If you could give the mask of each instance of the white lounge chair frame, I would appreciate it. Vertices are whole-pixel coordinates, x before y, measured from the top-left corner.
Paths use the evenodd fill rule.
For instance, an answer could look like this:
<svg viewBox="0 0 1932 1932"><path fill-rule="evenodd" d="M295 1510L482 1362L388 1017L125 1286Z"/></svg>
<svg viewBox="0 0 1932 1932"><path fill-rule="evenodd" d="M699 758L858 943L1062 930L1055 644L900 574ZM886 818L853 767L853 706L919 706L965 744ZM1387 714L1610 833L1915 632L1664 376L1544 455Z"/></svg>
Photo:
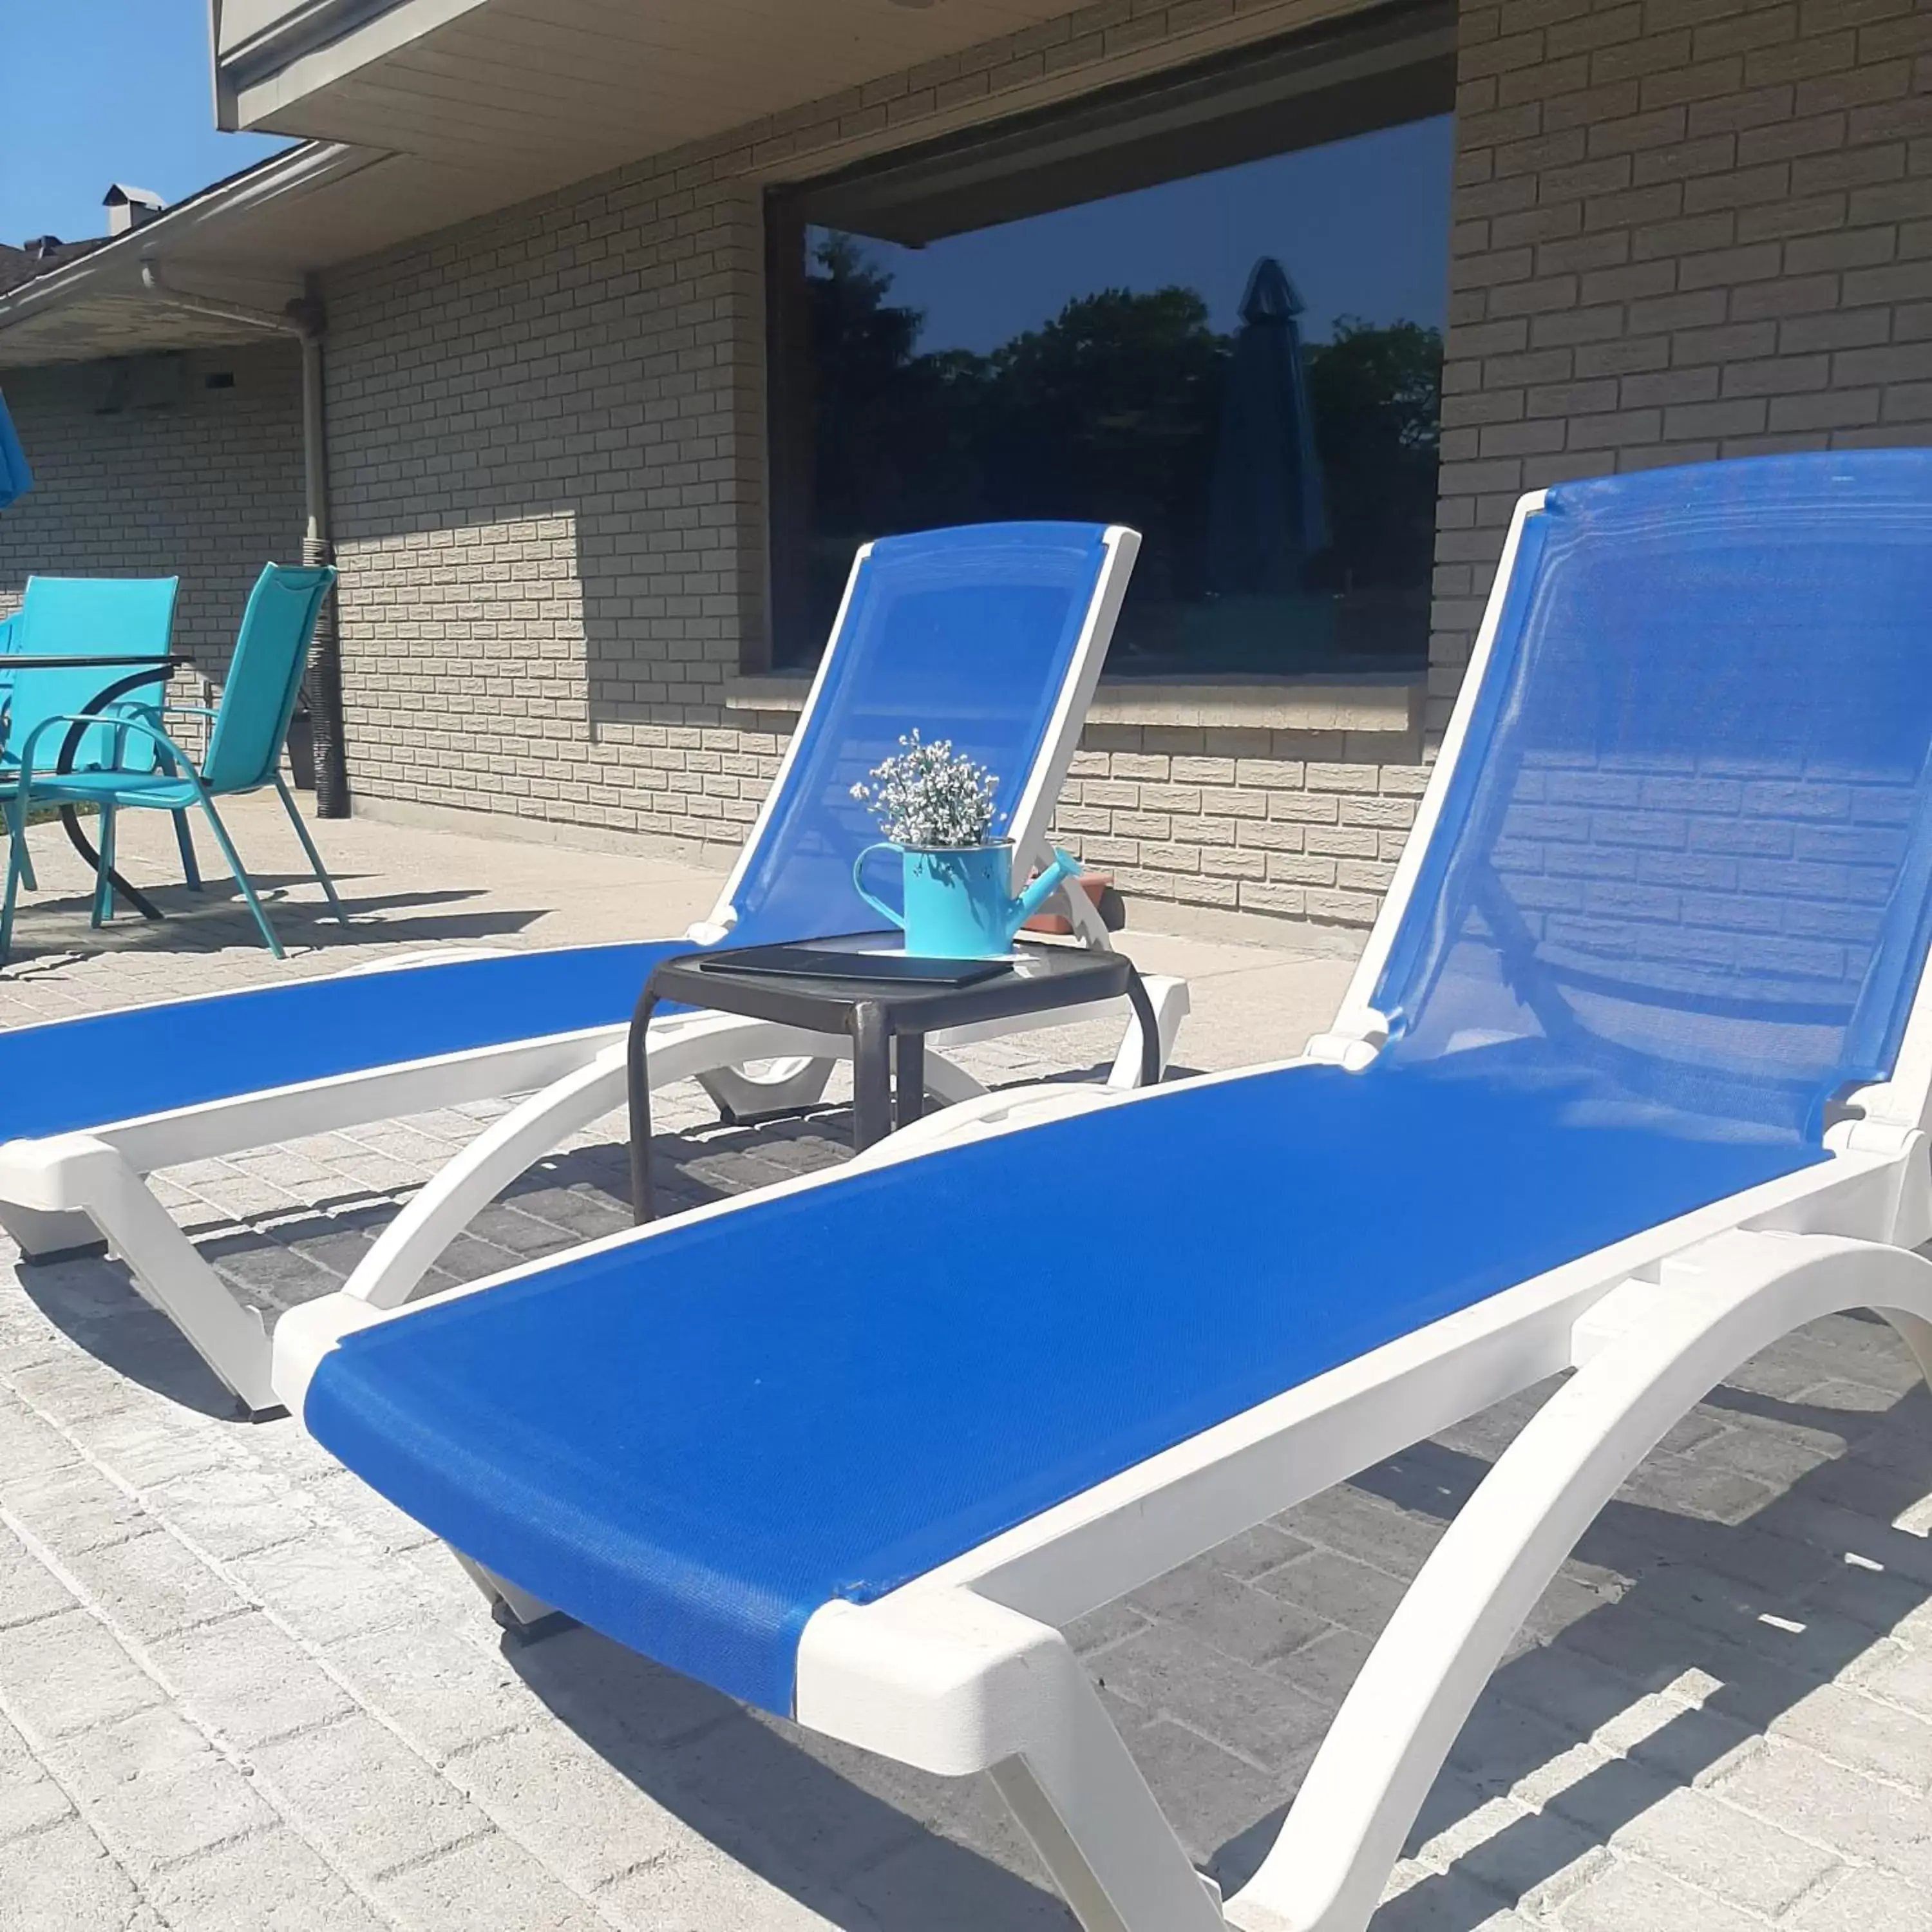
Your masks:
<svg viewBox="0 0 1932 1932"><path fill-rule="evenodd" d="M106 1244L126 1262L142 1295L170 1318L216 1375L253 1415L277 1413L268 1338L260 1311L241 1301L204 1259L146 1184L155 1170L306 1136L508 1095L530 1096L490 1126L410 1199L356 1270L346 1292L378 1307L400 1306L474 1215L565 1139L622 1102L627 1028L617 1025L526 1039L104 1124L86 1131L0 1143L0 1224L30 1259ZM814 1103L849 1041L716 1012L685 1012L652 1020L648 1066L653 1088L695 1076L728 1115L800 1108ZM1118 526L1106 531L1102 572L1046 737L1010 820L1016 870L1048 862L1050 821L1101 671L1139 543L1136 532ZM857 554L830 643L762 808L711 913L687 931L694 946L720 944L737 922L735 898L786 788L812 714L847 632L844 619L869 544ZM925 1062L928 1091L949 1103L980 1096L985 1089L946 1055L959 1045L1040 1025L1038 1016L936 1034ZM1143 981L1155 1015L1163 1069L1189 1002L1185 980L1150 975ZM1126 1030L1108 1082L1128 1087L1139 1077L1139 1028L1123 999L1079 1009L1083 1018L1115 1009L1126 1013ZM1060 899L1081 944L1111 950L1106 927L1084 892L1063 888ZM424 970L484 950L375 962L351 970Z"/></svg>
<svg viewBox="0 0 1932 1932"><path fill-rule="evenodd" d="M1511 1639L1585 1528L1675 1421L1750 1356L1803 1324L1846 1308L1872 1307L1894 1327L1932 1378L1932 1264L1910 1251L1932 1237L1932 973L1922 976L1893 1076L1845 1096L1846 1115L1826 1136L1830 1158L1557 1268L1316 1378L1107 1480L867 1606L833 1602L811 1616L797 1649L795 1717L807 1727L938 1774L989 1772L1087 1932L1362 1932L1458 1730ZM1498 1401L1567 1370L1576 1371L1504 1452L1426 1562L1344 1702L1267 1858L1231 1899L1195 1870L1120 1737L1060 1628L1278 1513ZM1371 999L1465 741L1524 524L1543 504L1540 493L1520 504L1469 670L1410 844L1335 1025L1293 1064L1366 1066L1388 1035ZM1034 1087L992 1094L916 1123L860 1157L868 1166L922 1157L947 1144L1102 1106L1162 1106L1164 1094ZM297 1414L314 1364L338 1336L387 1316L339 1297L298 1312L278 1341L278 1382ZM838 1184L836 1173L786 1184L784 1192ZM513 1594L518 1616L542 1607ZM646 1229L595 1246L654 1237Z"/></svg>

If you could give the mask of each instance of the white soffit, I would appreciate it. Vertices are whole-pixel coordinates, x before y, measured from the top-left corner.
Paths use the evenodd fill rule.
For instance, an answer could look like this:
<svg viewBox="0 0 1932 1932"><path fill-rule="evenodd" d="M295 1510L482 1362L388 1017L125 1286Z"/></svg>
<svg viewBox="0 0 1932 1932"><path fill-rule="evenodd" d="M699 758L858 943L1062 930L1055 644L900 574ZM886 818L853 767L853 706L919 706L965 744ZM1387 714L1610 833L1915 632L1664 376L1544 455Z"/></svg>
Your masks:
<svg viewBox="0 0 1932 1932"><path fill-rule="evenodd" d="M401 4L334 15L356 23L307 48L298 34L303 19L328 20L332 10L292 4L254 8L255 38L224 53L218 63L226 124L408 151L471 165L491 155L519 158L531 194L878 80L1071 13L1064 0L401 0Z"/></svg>

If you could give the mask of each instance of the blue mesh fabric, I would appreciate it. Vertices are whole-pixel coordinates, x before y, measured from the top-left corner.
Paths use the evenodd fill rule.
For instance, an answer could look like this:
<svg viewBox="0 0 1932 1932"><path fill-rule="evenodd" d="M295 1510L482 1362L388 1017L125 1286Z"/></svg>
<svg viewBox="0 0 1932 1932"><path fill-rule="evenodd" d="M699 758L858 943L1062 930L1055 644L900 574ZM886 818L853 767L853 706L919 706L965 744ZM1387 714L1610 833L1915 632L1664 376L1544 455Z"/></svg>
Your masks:
<svg viewBox="0 0 1932 1932"><path fill-rule="evenodd" d="M975 526L879 540L861 568L838 641L778 808L762 834L736 892L736 942L758 943L878 927L879 916L853 890L850 868L859 852L880 835L850 788L916 727L928 739L943 736L1000 778L994 836L1003 836L1044 744L1106 556L1100 526L1039 523ZM868 873L867 884L883 898L896 902L899 883L883 861Z"/></svg>
<svg viewBox="0 0 1932 1932"><path fill-rule="evenodd" d="M1895 1054L1925 950L1932 891L1932 451L1814 454L1691 467L1560 487L1526 528L1478 713L1375 1003L1395 1022L1391 1069L1480 1044L1499 1078L1587 1078L1587 1107L1697 1136L1820 1138L1833 1095L1883 1074Z"/></svg>

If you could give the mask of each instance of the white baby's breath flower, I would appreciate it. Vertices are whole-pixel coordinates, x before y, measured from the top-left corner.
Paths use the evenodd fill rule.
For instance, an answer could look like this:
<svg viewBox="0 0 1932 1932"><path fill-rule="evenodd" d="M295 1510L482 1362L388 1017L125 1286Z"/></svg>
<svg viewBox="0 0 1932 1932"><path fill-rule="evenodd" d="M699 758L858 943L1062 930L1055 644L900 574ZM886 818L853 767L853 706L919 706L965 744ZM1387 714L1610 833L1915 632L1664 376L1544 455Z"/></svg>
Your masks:
<svg viewBox="0 0 1932 1932"><path fill-rule="evenodd" d="M998 778L963 754L954 754L950 740L925 742L916 729L899 740L902 752L884 760L869 773L874 784L854 783L850 796L867 805L887 838L904 847L959 848L984 844L992 821Z"/></svg>

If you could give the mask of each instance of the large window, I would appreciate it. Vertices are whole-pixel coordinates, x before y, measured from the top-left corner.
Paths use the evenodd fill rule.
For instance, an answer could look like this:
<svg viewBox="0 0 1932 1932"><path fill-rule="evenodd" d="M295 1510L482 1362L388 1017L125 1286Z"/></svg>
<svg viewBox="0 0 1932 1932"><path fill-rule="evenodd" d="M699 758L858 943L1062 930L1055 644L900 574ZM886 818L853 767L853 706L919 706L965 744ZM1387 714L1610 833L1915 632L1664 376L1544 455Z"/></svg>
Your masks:
<svg viewBox="0 0 1932 1932"><path fill-rule="evenodd" d="M1418 664L1425 656L1432 546L1451 146L1447 38L1432 13L1410 10L1368 32L1264 53L1157 91L1110 98L975 142L772 198L774 660L807 664L823 644L855 548L869 537L945 524L1042 517L1125 522L1144 542L1109 663L1114 674L1284 674Z"/></svg>

